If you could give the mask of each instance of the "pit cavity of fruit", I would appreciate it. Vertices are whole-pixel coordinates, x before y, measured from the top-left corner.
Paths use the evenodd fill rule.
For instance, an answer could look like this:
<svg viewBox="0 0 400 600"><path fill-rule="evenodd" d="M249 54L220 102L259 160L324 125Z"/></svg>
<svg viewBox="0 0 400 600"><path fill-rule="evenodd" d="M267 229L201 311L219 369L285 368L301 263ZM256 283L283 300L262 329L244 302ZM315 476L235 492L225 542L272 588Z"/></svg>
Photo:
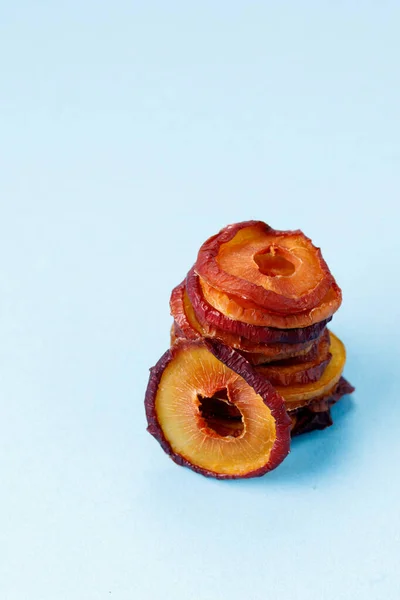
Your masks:
<svg viewBox="0 0 400 600"><path fill-rule="evenodd" d="M208 430L214 435L225 438L237 438L243 435L245 430L242 413L229 399L227 388L225 388L214 393L212 397L204 397L198 393L199 412Z"/></svg>
<svg viewBox="0 0 400 600"><path fill-rule="evenodd" d="M292 275L295 270L295 265L287 257L288 253L278 247L278 246L272 245L254 255L254 260L260 272L261 273L269 277L287 277Z"/></svg>

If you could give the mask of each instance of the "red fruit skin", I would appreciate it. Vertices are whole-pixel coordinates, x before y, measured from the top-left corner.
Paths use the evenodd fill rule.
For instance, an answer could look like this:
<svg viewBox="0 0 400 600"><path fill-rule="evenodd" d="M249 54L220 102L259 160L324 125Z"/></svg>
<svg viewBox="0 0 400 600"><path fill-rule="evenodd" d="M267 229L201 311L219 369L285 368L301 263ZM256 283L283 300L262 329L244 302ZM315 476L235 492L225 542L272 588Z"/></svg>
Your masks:
<svg viewBox="0 0 400 600"><path fill-rule="evenodd" d="M248 359L254 367L256 371L268 379L273 386L290 386L315 382L321 378L325 370L332 358L330 351L330 335L328 330L326 329L322 336L314 344L313 348L308 354L293 358L271 362L264 364L254 364L254 360ZM308 361L304 359L310 357Z"/></svg>
<svg viewBox="0 0 400 600"><path fill-rule="evenodd" d="M333 392L332 391L329 395L319 399L314 400L306 407L315 412L322 412L328 408L332 406L337 402L345 395L349 395L355 391L355 387L353 386L342 376Z"/></svg>
<svg viewBox="0 0 400 600"><path fill-rule="evenodd" d="M315 341L310 351L307 353L290 358L278 360L270 364L274 364L282 366L287 366L295 364L311 362L315 361L319 358L323 358L325 360L332 357L329 351L330 341L329 330L325 329L320 338Z"/></svg>
<svg viewBox="0 0 400 600"><path fill-rule="evenodd" d="M185 294L190 304L186 290L185 281L174 288L171 295L170 302L171 315L174 317L174 332L177 337L182 337L191 340L195 340L201 338L216 338L222 343L232 347L241 353L250 355L248 361L253 362L252 354L256 354L262 357L262 362L266 362L269 360L277 360L297 356L310 350L314 342L305 342L298 344L285 344L281 343L273 344L263 344L245 339L212 327L204 328L197 319L195 312L191 304L192 319L186 314L185 301Z"/></svg>
<svg viewBox="0 0 400 600"><path fill-rule="evenodd" d="M231 319L220 312L210 305L205 299L201 289L199 278L193 267L189 272L186 278L186 290L199 322L206 328L210 326L247 339L256 343L276 343L295 344L308 342L317 339L321 334L332 317L318 323L303 328L283 329L253 325Z"/></svg>
<svg viewBox="0 0 400 600"><path fill-rule="evenodd" d="M333 425L333 421L330 409L316 413L307 410L306 406L299 415L292 430L292 438L295 437L318 430L323 430Z"/></svg>
<svg viewBox="0 0 400 600"><path fill-rule="evenodd" d="M254 226L264 229L266 233L284 237L296 235L303 236L311 243L313 242L299 230L293 231L278 231L261 221L247 221L226 226L217 234L206 240L201 247L194 267L196 272L211 285L229 294L247 298L269 311L286 314L293 314L314 308L323 298L333 283L334 279L327 264L324 260L319 248L314 247L321 269L325 275L324 279L319 282L314 289L307 294L296 298L285 297L271 290L267 290L253 283L228 274L219 267L217 259L221 244L229 242L242 228Z"/></svg>
<svg viewBox="0 0 400 600"><path fill-rule="evenodd" d="M150 375L145 397L145 408L148 425L147 430L160 444L163 449L176 464L187 467L194 471L207 477L218 479L246 479L261 476L278 466L288 454L290 450L291 430L292 422L286 411L283 399L268 381L258 375L247 361L236 351L215 340L207 339L196 340L198 341L179 340L168 350L164 354L150 371ZM162 374L182 344L197 345L203 345L219 360L232 370L238 374L261 396L275 418L276 438L267 464L260 468L243 475L222 474L207 470L191 463L178 454L174 453L170 444L166 439L158 421L155 406L156 397Z"/></svg>
<svg viewBox="0 0 400 600"><path fill-rule="evenodd" d="M291 412L290 414L296 416L296 422L292 430L292 438L316 430L321 430L331 426L333 422L330 411L331 406L340 400L345 395L350 394L356 390L344 377L341 377L334 392L327 397L320 400L315 400L308 405Z"/></svg>
<svg viewBox="0 0 400 600"><path fill-rule="evenodd" d="M195 340L201 337L201 333L193 328L189 322L185 313L183 302L183 296L185 287L185 283L183 282L175 287L172 291L170 299L170 310L174 320L174 324L175 332L178 337L183 337L190 340Z"/></svg>
<svg viewBox="0 0 400 600"><path fill-rule="evenodd" d="M270 356L255 352L238 350L253 367L258 367L262 365L290 366L290 365L315 361L319 356L322 357L327 358L329 354L329 350L326 355L321 353L321 345L328 341L328 351L329 349L329 332L326 328L322 335L311 344L311 348L305 352L297 353L289 357L279 357L271 358ZM174 331L177 337L185 337L179 328L174 324Z"/></svg>
<svg viewBox="0 0 400 600"><path fill-rule="evenodd" d="M255 367L257 371L269 380L272 385L283 386L290 386L309 383L316 382L320 379L330 361L330 356L328 358L318 363L311 366L304 366L304 369L291 372L287 369L273 365Z"/></svg>

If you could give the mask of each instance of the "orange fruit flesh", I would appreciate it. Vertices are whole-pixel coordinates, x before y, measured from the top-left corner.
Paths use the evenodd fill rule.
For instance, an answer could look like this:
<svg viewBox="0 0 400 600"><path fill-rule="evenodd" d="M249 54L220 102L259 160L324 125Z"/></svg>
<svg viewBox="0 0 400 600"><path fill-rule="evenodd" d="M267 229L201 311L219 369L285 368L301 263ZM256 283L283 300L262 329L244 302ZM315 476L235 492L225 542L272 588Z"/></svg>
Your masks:
<svg viewBox="0 0 400 600"><path fill-rule="evenodd" d="M309 326L329 318L339 307L341 303L341 292L337 285L333 284L321 302L314 308L300 313L285 315L267 312L261 307L251 301L228 294L209 285L205 280L200 277L200 284L205 300L214 308L229 318L249 324L253 325L264 326L286 329L290 329Z"/></svg>
<svg viewBox="0 0 400 600"><path fill-rule="evenodd" d="M330 348L330 338L328 330L326 330L326 335L324 334L318 343L318 353L316 357L309 361L304 361L302 356L297 363L295 357L286 361L281 361L273 363L262 364L255 366L256 371L267 378L274 386L288 386L315 382L319 380L331 359Z"/></svg>
<svg viewBox="0 0 400 600"><path fill-rule="evenodd" d="M275 364L283 360L287 360L301 358L306 358L309 353L313 351L313 345L311 344L306 347L302 350L292 354L269 356L260 352L256 352L240 351L241 355L254 367L257 367L261 365L266 365L271 363Z"/></svg>
<svg viewBox="0 0 400 600"><path fill-rule="evenodd" d="M325 278L326 274L321 267L317 251L303 234L296 232L290 235L279 236L267 232L257 226L250 226L240 229L230 241L221 244L216 260L221 269L232 276L242 279L286 297L295 299L313 291L317 284Z"/></svg>
<svg viewBox="0 0 400 600"><path fill-rule="evenodd" d="M177 333L175 328L175 324L173 323L170 330L170 345L172 346L178 338L179 337Z"/></svg>
<svg viewBox="0 0 400 600"><path fill-rule="evenodd" d="M332 358L320 379L316 382L285 387L283 386L275 386L275 389L284 397L287 410L293 410L307 404L313 400L329 395L333 390L339 381L345 365L346 357L346 353L344 345L339 338L330 331L330 351Z"/></svg>
<svg viewBox="0 0 400 600"><path fill-rule="evenodd" d="M192 305L187 294L186 288L183 293L183 309L187 319L190 325L196 333L197 332L202 338L206 332L198 320L195 313Z"/></svg>
<svg viewBox="0 0 400 600"><path fill-rule="evenodd" d="M228 332L224 332L212 326L207 332L199 322L197 318L192 304L185 289L183 293L183 308L187 319L192 329L202 337L214 337L221 340L224 343L236 349L242 350L249 353L262 354L271 359L276 359L295 356L299 354L305 353L312 348L313 342L306 342L298 344L286 344L282 343L270 344L259 344L244 339Z"/></svg>
<svg viewBox="0 0 400 600"><path fill-rule="evenodd" d="M228 368L203 347L187 349L183 347L163 372L155 401L155 407L159 424L174 453L178 454L191 463L209 471L230 475L244 475L266 465L276 438L275 420L263 400L243 378ZM240 412L241 420L236 419L233 424L222 415L220 423L204 418L201 409L202 397L217 400L223 390L221 402ZM223 429L225 425L227 435L222 435Z"/></svg>
<svg viewBox="0 0 400 600"><path fill-rule="evenodd" d="M321 361L306 363L298 362L300 363L287 366L280 366L275 364L269 365L262 365L255 368L257 372L264 376L275 386L284 386L286 387L300 384L304 384L319 381L323 373L330 361L330 357L328 357Z"/></svg>

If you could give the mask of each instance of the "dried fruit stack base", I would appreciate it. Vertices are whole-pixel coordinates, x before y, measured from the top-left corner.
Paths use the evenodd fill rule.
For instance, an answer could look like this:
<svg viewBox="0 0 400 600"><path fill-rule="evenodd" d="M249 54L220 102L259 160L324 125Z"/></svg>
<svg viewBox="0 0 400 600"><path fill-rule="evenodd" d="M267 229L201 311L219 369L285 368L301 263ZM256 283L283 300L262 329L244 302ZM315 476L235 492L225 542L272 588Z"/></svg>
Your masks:
<svg viewBox="0 0 400 600"><path fill-rule="evenodd" d="M343 376L346 357L344 344L326 327L342 302L342 294L320 252L301 231L277 231L261 221L249 221L227 226L201 246L196 262L183 281L172 291L170 305L174 321L171 331L171 347L151 370L145 401L148 429L175 462L205 475L223 479L260 476L279 465L289 452L291 437L332 425L331 406L354 389Z"/></svg>

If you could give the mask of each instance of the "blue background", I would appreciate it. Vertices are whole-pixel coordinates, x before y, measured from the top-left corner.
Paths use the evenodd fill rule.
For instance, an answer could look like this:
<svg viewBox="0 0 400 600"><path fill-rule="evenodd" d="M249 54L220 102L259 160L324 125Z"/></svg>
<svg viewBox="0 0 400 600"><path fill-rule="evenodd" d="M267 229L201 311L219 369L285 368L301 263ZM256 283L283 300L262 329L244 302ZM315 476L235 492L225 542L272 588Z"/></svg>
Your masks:
<svg viewBox="0 0 400 600"><path fill-rule="evenodd" d="M0 595L2 600L218 600L223 599L398 600L400 594L399 371L399 242L400 132L399 31L400 7L397 2L255 1L156 2L73 0L66 2L20 0L0 3L0 210ZM143 401L149 368L169 345L169 293L193 263L200 243L227 223L252 218L261 219L278 228L302 228L321 248L344 293L344 303L331 326L349 348L346 374L358 390L334 409L335 426L295 441L287 461L265 478L241 482L215 482L174 465L145 431Z"/></svg>

